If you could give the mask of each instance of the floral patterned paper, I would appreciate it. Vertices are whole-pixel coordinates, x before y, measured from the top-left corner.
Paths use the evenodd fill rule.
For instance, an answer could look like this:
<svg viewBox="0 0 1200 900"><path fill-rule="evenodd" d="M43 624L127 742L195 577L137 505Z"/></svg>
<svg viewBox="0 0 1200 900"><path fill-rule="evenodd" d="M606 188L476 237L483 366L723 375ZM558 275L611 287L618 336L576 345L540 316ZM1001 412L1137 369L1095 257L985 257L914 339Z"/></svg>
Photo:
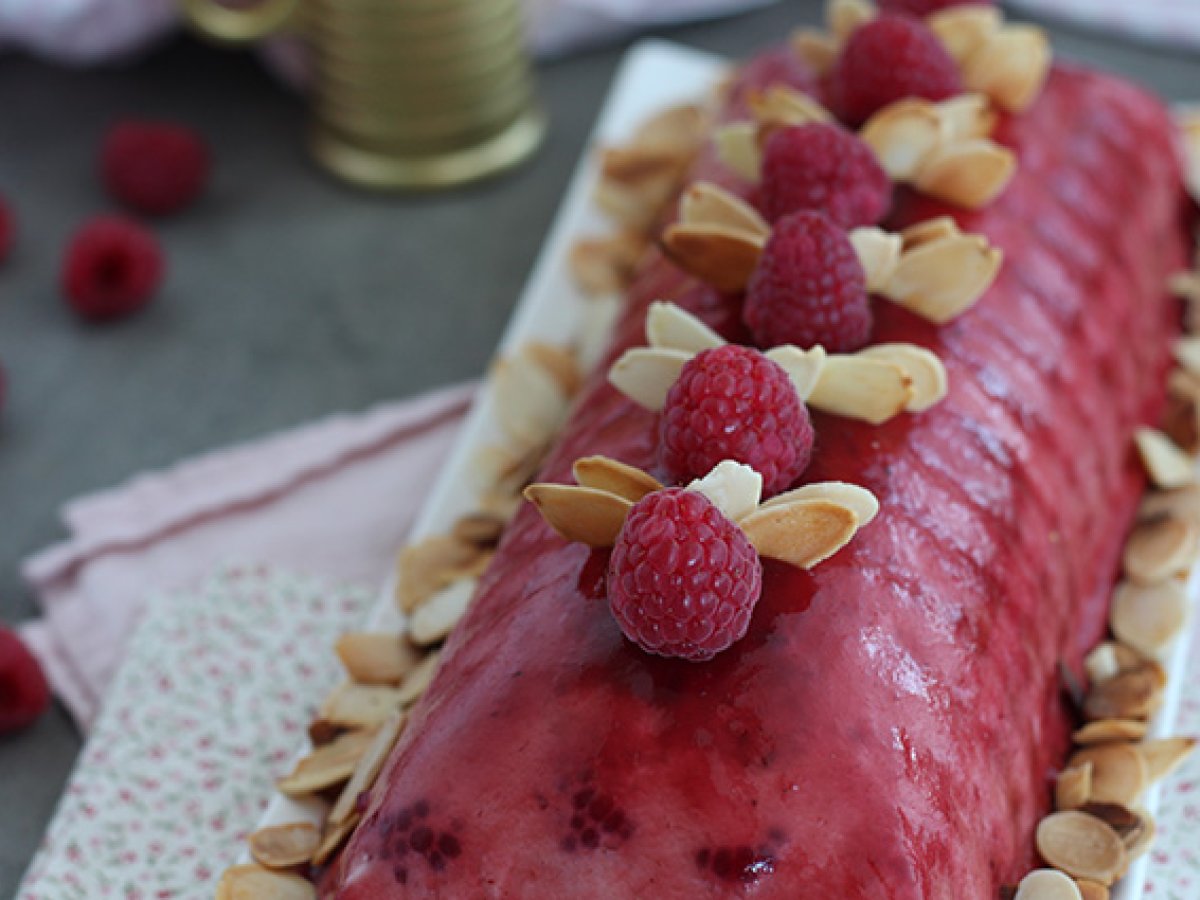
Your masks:
<svg viewBox="0 0 1200 900"><path fill-rule="evenodd" d="M287 769L319 700L342 675L331 648L336 635L361 623L375 596L374 591L329 587L311 578L256 568L227 570L194 592L164 598L152 604L24 884L17 900L165 900L211 898L219 873L242 853L244 836L254 828L271 795L273 780ZM1200 754L1195 754L1165 785L1146 896L1168 900L1196 900L1200 895ZM1177 734L1200 735L1200 651L1193 654Z"/></svg>
<svg viewBox="0 0 1200 900"><path fill-rule="evenodd" d="M377 594L363 589L333 588L315 579L257 568L228 569L196 590L152 601L42 844L18 894L18 900L172 900L176 898L211 898L221 871L238 857L269 799L275 778L287 771L320 699L343 676L331 646L338 634L359 624Z"/></svg>

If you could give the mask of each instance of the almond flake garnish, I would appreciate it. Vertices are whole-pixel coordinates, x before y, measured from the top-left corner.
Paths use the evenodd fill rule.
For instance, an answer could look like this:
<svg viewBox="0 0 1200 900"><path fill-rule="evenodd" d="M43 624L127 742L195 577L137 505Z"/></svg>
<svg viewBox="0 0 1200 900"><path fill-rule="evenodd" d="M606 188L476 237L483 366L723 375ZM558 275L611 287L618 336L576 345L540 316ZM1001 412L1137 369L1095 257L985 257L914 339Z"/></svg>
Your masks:
<svg viewBox="0 0 1200 900"><path fill-rule="evenodd" d="M1012 152L984 138L973 138L944 146L937 147L923 159L912 182L922 193L970 209L980 209L990 204L1006 187L1015 170L1016 160Z"/></svg>
<svg viewBox="0 0 1200 900"><path fill-rule="evenodd" d="M1141 856L1147 852L1152 844L1156 835L1156 823L1146 810L1140 807L1130 810L1140 819L1137 827L1130 829L1128 833L1121 837L1125 845L1128 859L1131 861Z"/></svg>
<svg viewBox="0 0 1200 900"><path fill-rule="evenodd" d="M812 28L800 28L793 32L790 38L791 48L806 64L818 74L824 74L832 67L840 50L840 43L833 36Z"/></svg>
<svg viewBox="0 0 1200 900"><path fill-rule="evenodd" d="M1161 518L1143 522L1137 525L1127 540L1123 560L1125 570L1130 579L1144 585L1152 585L1185 572L1195 559L1200 530L1187 519Z"/></svg>
<svg viewBox="0 0 1200 900"><path fill-rule="evenodd" d="M1080 808L1092 799L1092 786L1093 764L1088 760L1080 765L1067 767L1058 776L1055 787L1055 807L1059 810Z"/></svg>
<svg viewBox="0 0 1200 900"><path fill-rule="evenodd" d="M1084 660L1085 669L1092 684L1098 684L1120 674L1137 670L1143 663L1142 657L1130 648L1116 642L1106 641L1095 646L1087 655Z"/></svg>
<svg viewBox="0 0 1200 900"><path fill-rule="evenodd" d="M400 696L397 688L386 686L374 686L345 682L334 689L321 705L318 716L321 720L339 728L373 728L383 723L400 704Z"/></svg>
<svg viewBox="0 0 1200 900"><path fill-rule="evenodd" d="M1114 675L1093 685L1089 691L1084 704L1084 715L1091 720L1118 718L1146 719L1161 707L1166 680L1165 673L1160 665L1153 661L1143 661L1137 668Z"/></svg>
<svg viewBox="0 0 1200 900"><path fill-rule="evenodd" d="M1092 766L1090 802L1114 803L1129 807L1136 801L1149 785L1148 768L1142 754L1130 744L1120 743L1107 743L1084 747L1073 754L1068 762L1068 767L1078 767L1090 762Z"/></svg>
<svg viewBox="0 0 1200 900"><path fill-rule="evenodd" d="M1083 812L1070 810L1052 813L1040 821L1036 831L1037 850L1046 862L1074 877L1087 879L1110 885L1127 866L1126 849L1119 835L1107 824L1098 818Z"/></svg>
<svg viewBox="0 0 1200 900"><path fill-rule="evenodd" d="M342 635L335 645L335 650L347 672L355 682L367 685L397 685L420 659L420 655L404 638L397 634L373 632L353 632Z"/></svg>
<svg viewBox="0 0 1200 900"><path fill-rule="evenodd" d="M451 533L454 538L483 548L495 548L502 534L505 524L505 520L495 515L482 512L477 512L469 514L458 519L453 526Z"/></svg>
<svg viewBox="0 0 1200 900"><path fill-rule="evenodd" d="M485 552L476 545L448 535L436 535L403 549L399 555L396 597L399 608L406 613L411 613L435 593L471 571Z"/></svg>
<svg viewBox="0 0 1200 900"><path fill-rule="evenodd" d="M1158 781L1175 771L1195 748L1197 740L1189 737L1174 737L1164 739L1148 741L1133 745L1145 761L1149 782Z"/></svg>
<svg viewBox="0 0 1200 900"><path fill-rule="evenodd" d="M679 208L680 222L687 224L708 224L746 231L765 238L771 227L751 205L735 195L711 183L701 181L692 183L681 196Z"/></svg>
<svg viewBox="0 0 1200 900"><path fill-rule="evenodd" d="M646 318L646 337L651 347L677 350L693 354L723 346L726 342L714 331L694 316L670 302L654 301L649 306Z"/></svg>
<svg viewBox="0 0 1200 900"><path fill-rule="evenodd" d="M756 120L769 127L773 125L798 125L813 122L833 122L835 117L808 94L790 87L776 84L769 87L762 93L752 93L749 98L749 107Z"/></svg>
<svg viewBox="0 0 1200 900"><path fill-rule="evenodd" d="M861 527L871 522L878 513L880 506L876 497L868 490L858 485L844 482L820 482L805 485L778 495L761 504L763 508L782 505L799 500L827 500L846 507L852 511Z"/></svg>
<svg viewBox="0 0 1200 900"><path fill-rule="evenodd" d="M538 351L526 348L523 352L497 361L491 380L497 420L514 445L518 447L531 447L541 444L558 432L566 413L570 397L562 382L562 374L552 366L547 366L544 356Z"/></svg>
<svg viewBox="0 0 1200 900"><path fill-rule="evenodd" d="M1052 869L1039 869L1028 873L1019 884L1012 900L1081 900L1081 893L1075 882L1062 872Z"/></svg>
<svg viewBox="0 0 1200 900"><path fill-rule="evenodd" d="M314 883L297 875L273 871L253 864L232 866L223 873L215 892L215 900L316 900L317 895Z"/></svg>
<svg viewBox="0 0 1200 900"><path fill-rule="evenodd" d="M475 595L478 582L476 578L466 578L457 581L437 592L414 612L409 623L409 636L414 643L422 647L432 645L445 639L466 613Z"/></svg>
<svg viewBox="0 0 1200 900"><path fill-rule="evenodd" d="M308 862L320 841L320 831L310 822L298 822L260 828L248 836L247 841L251 856L259 864L271 869L285 869Z"/></svg>
<svg viewBox="0 0 1200 900"><path fill-rule="evenodd" d="M1200 484L1192 483L1175 490L1147 492L1144 496L1138 512L1139 521L1152 520L1163 516L1181 518L1200 526Z"/></svg>
<svg viewBox="0 0 1200 900"><path fill-rule="evenodd" d="M1130 719L1105 719L1088 723L1075 731L1072 736L1074 743L1082 746L1119 741L1140 741L1149 730L1146 722Z"/></svg>
<svg viewBox="0 0 1200 900"><path fill-rule="evenodd" d="M356 811L347 819L337 824L328 824L322 836L321 844L314 853L311 861L314 866L322 866L326 864L355 830L361 818L360 814Z"/></svg>
<svg viewBox="0 0 1200 900"><path fill-rule="evenodd" d="M944 398L948 390L948 381L945 369L939 358L929 350L912 344L896 343L887 343L869 346L858 354L866 358L878 359L894 364L904 371L911 383L912 395L905 408L909 412L921 412L929 409Z"/></svg>
<svg viewBox="0 0 1200 900"><path fill-rule="evenodd" d="M852 230L848 236L861 263L866 277L866 286L869 293L879 293L885 289L894 274L900 258L905 241L901 235L893 234L876 227L860 227Z"/></svg>
<svg viewBox="0 0 1200 900"><path fill-rule="evenodd" d="M1147 657L1159 657L1183 629L1188 615L1188 600L1183 586L1172 579L1163 583L1149 586L1126 582L1118 585L1114 593L1110 609L1110 625L1116 637Z"/></svg>
<svg viewBox="0 0 1200 900"><path fill-rule="evenodd" d="M745 287L759 261L766 239L746 229L710 224L686 224L669 225L662 237L664 252L679 266L722 292L737 293Z"/></svg>
<svg viewBox="0 0 1200 900"><path fill-rule="evenodd" d="M627 229L623 229L609 236L581 239L574 244L569 252L568 263L573 279L583 292L591 296L600 296L620 292L629 284L648 246L648 241L643 234Z"/></svg>
<svg viewBox="0 0 1200 900"><path fill-rule="evenodd" d="M1200 203L1200 111L1192 110L1178 116L1177 121L1182 139L1186 164L1185 179L1190 193L1193 199Z"/></svg>
<svg viewBox="0 0 1200 900"><path fill-rule="evenodd" d="M1135 441L1143 463L1151 479L1157 487L1167 489L1180 488L1195 481L1195 465L1188 455L1181 450L1164 434L1156 429L1141 427L1135 431Z"/></svg>
<svg viewBox="0 0 1200 900"><path fill-rule="evenodd" d="M982 48L1000 29L1003 23L1002 13L993 6L969 4L949 7L929 15L925 22L937 36L950 54L960 65L976 51Z"/></svg>
<svg viewBox="0 0 1200 900"><path fill-rule="evenodd" d="M1110 891L1106 886L1097 882L1085 879L1076 879L1075 884L1079 893L1080 900L1109 900L1110 896Z"/></svg>
<svg viewBox="0 0 1200 900"><path fill-rule="evenodd" d="M705 495L727 518L738 523L759 507L762 491L762 476L751 467L731 460L723 460L702 478L693 480L687 488Z"/></svg>
<svg viewBox="0 0 1200 900"><path fill-rule="evenodd" d="M824 369L828 356L822 346L816 345L806 351L792 345L784 345L767 350L765 355L782 368L787 374L797 394L804 402L809 403Z"/></svg>
<svg viewBox="0 0 1200 900"><path fill-rule="evenodd" d="M915 397L911 376L896 361L873 358L860 353L852 355L831 354L827 357L812 392L804 401L814 407L835 415L863 420L871 424L882 424L907 409Z"/></svg>
<svg viewBox="0 0 1200 900"><path fill-rule="evenodd" d="M680 350L658 347L644 347L627 349L611 367L608 374L608 380L615 388L635 402L651 411L658 411L663 408L671 386L677 381L684 366L693 354Z"/></svg>
<svg viewBox="0 0 1200 900"><path fill-rule="evenodd" d="M788 503L762 508L750 514L739 523L761 556L782 560L796 567L807 569L830 557L848 543L857 530L859 523L854 511L847 507L826 499L815 498L795 500Z"/></svg>
<svg viewBox="0 0 1200 900"><path fill-rule="evenodd" d="M320 746L297 762L292 772L277 782L278 790L292 797L299 797L315 793L346 781L352 774L359 758L364 754L374 736L374 732L367 730L348 731L327 744Z"/></svg>
<svg viewBox="0 0 1200 900"><path fill-rule="evenodd" d="M640 469L604 456L597 455L578 459L573 465L573 473L579 486L594 488L611 493L635 503L643 497L664 487L657 480Z"/></svg>
<svg viewBox="0 0 1200 900"><path fill-rule="evenodd" d="M536 507L548 524L568 541L583 543L592 547L613 546L632 504L627 498L603 490L587 487L545 483L530 485L524 494Z"/></svg>
<svg viewBox="0 0 1200 900"><path fill-rule="evenodd" d="M435 651L430 653L412 670L399 687L400 695L400 702L406 706L411 705L423 695L433 679L440 661L440 651Z"/></svg>
<svg viewBox="0 0 1200 900"><path fill-rule="evenodd" d="M754 122L732 122L717 128L713 136L713 142L719 159L734 172L749 181L757 181L761 170L762 154L759 144L759 125Z"/></svg>
<svg viewBox="0 0 1200 900"><path fill-rule="evenodd" d="M342 791L329 814L327 826L337 826L348 820L356 811L358 798L361 793L371 789L391 751L407 723L407 714L397 709L386 720L375 735L369 747L359 760L352 775Z"/></svg>

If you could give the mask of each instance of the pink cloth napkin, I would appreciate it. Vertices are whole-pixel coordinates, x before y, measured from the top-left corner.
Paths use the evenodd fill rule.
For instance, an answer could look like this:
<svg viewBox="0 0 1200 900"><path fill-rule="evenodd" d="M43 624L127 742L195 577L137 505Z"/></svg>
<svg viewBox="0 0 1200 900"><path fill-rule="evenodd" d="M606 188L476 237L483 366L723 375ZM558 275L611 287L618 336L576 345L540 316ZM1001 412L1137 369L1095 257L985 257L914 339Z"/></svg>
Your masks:
<svg viewBox="0 0 1200 900"><path fill-rule="evenodd" d="M242 446L210 453L159 472L140 475L124 485L73 501L62 511L70 539L29 559L22 569L44 608L43 618L25 625L21 631L44 666L53 688L85 732L89 729L148 596L187 585L231 561L264 563L316 574L332 582L376 585L387 571L456 432L475 386L467 383L353 415L339 415Z"/></svg>

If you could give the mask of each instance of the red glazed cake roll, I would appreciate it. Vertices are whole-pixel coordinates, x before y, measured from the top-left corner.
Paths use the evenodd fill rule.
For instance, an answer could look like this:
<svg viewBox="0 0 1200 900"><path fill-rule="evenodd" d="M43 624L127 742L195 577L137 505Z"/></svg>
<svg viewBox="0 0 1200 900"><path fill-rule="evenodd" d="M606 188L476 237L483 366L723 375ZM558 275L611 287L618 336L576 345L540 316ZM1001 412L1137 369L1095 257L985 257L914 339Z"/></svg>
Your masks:
<svg viewBox="0 0 1200 900"><path fill-rule="evenodd" d="M1059 65L1029 111L1005 120L994 137L1015 151L1019 168L1006 190L987 208L967 214L910 193L897 194L891 228L946 212L1005 251L1001 275L974 308L941 327L876 299L872 342L907 341L932 349L946 365L949 394L932 409L878 426L816 413L814 460L802 480L840 480L865 486L879 499L880 513L846 548L811 572L765 562L762 595L745 638L704 664L651 656L624 638L605 602L607 552L565 542L528 506L511 523L467 616L448 641L439 670L372 791L361 824L322 882L323 896L354 900L394 897L584 898L653 897L991 898L1035 865L1034 827L1050 806L1052 778L1067 753L1072 719L1062 679L1104 633L1107 601L1144 479L1131 446L1135 427L1158 420L1178 313L1165 297L1165 275L1184 266L1187 244L1184 199L1169 117L1158 101L1123 81ZM599 453L652 471L657 457L657 418L612 388L602 368L591 376L540 478L564 483L576 458ZM608 359L641 342L647 306L670 298L737 340L738 298L718 294L657 255L635 279Z"/></svg>

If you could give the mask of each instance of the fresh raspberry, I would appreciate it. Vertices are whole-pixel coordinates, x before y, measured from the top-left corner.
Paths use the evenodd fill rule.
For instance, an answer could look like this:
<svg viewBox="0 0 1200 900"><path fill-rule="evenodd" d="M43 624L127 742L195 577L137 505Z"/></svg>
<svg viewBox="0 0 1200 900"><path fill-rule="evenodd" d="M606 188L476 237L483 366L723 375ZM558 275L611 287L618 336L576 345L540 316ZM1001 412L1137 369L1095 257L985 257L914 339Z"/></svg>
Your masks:
<svg viewBox="0 0 1200 900"><path fill-rule="evenodd" d="M803 210L822 211L839 225L846 229L878 223L887 212L891 197L891 183L869 146L851 132L832 124L812 123L777 129L766 141L761 174L762 204L768 220L774 221L788 214Z"/></svg>
<svg viewBox="0 0 1200 900"><path fill-rule="evenodd" d="M26 727L39 717L48 706L50 697L47 682L37 661L16 634L0 626L0 735Z"/></svg>
<svg viewBox="0 0 1200 900"><path fill-rule="evenodd" d="M15 219L10 208L4 198L0 197L0 263L6 262L15 239L16 227Z"/></svg>
<svg viewBox="0 0 1200 900"><path fill-rule="evenodd" d="M99 320L116 318L132 313L148 303L161 280L164 267L163 256L155 236L137 223L119 216L99 216L86 223L74 236L67 250L62 273L64 291L71 307L84 318Z"/></svg>
<svg viewBox="0 0 1200 900"><path fill-rule="evenodd" d="M813 441L813 431L808 413L784 369L757 350L730 344L701 352L686 363L676 383L670 388L661 419L660 460L672 478L679 483L702 477L722 460L730 459L749 465L762 476L765 494L780 493L798 478L809 462Z"/></svg>
<svg viewBox="0 0 1200 900"><path fill-rule="evenodd" d="M203 139L190 128L170 123L149 121L124 121L113 126L104 139L101 151L100 167L105 186L114 199L131 209L148 215L165 215L179 211L193 202L206 185L210 169L209 151Z"/></svg>
<svg viewBox="0 0 1200 900"><path fill-rule="evenodd" d="M762 572L760 558L743 531L702 494L682 489L669 489L648 494L631 508L614 548L608 568L609 605L624 635L649 653L698 661L707 660L745 635L753 609L761 594Z"/></svg>
<svg viewBox="0 0 1200 900"><path fill-rule="evenodd" d="M898 100L915 97L937 101L962 93L962 83L957 64L931 30L917 19L902 15L885 14L858 28L850 37L834 65L830 79L831 100L840 117L852 125L859 125L880 109Z"/></svg>
<svg viewBox="0 0 1200 900"><path fill-rule="evenodd" d="M846 233L823 214L800 211L777 221L747 288L742 317L760 347L794 344L805 349L817 344L832 352L849 352L865 346L873 325L864 270Z"/></svg>
<svg viewBox="0 0 1200 900"><path fill-rule="evenodd" d="M994 0L877 0L877 6L881 12L890 13L900 13L918 17L923 17L950 7L965 5L993 5Z"/></svg>

